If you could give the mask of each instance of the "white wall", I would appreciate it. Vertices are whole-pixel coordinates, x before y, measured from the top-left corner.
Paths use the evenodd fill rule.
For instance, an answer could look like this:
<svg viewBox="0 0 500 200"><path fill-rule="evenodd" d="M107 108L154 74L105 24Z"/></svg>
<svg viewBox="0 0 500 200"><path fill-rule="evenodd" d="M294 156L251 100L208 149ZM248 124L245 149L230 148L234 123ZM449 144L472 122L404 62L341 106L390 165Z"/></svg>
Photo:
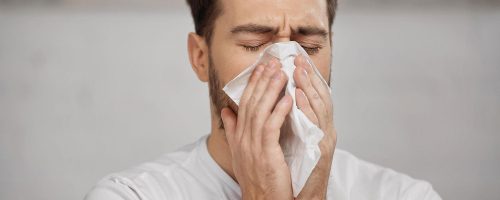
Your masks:
<svg viewBox="0 0 500 200"><path fill-rule="evenodd" d="M20 9L0 8L0 199L81 199L97 180L104 175L156 157L209 133L208 93L205 85L199 82L191 71L186 54L186 33L193 29L191 19L185 6L175 11L158 9L118 10L111 9L79 9L71 8ZM375 8L346 6L340 9L335 23L334 88L335 113L339 136L338 146L348 150L362 158L431 182L444 199L498 199L500 195L500 143L500 25L500 9L487 7L419 8L410 7L394 8L385 7Z"/></svg>

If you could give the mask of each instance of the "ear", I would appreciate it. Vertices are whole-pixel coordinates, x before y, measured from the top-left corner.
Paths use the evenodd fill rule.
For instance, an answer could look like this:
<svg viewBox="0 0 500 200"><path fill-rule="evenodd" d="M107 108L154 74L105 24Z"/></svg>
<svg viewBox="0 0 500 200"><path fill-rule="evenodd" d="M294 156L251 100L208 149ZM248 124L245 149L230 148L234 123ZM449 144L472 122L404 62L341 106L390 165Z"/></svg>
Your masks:
<svg viewBox="0 0 500 200"><path fill-rule="evenodd" d="M208 73L209 60L208 57L208 47L204 39L200 36L195 33L192 32L188 34L188 49L189 59L193 70L201 81L203 82L207 82L209 78Z"/></svg>

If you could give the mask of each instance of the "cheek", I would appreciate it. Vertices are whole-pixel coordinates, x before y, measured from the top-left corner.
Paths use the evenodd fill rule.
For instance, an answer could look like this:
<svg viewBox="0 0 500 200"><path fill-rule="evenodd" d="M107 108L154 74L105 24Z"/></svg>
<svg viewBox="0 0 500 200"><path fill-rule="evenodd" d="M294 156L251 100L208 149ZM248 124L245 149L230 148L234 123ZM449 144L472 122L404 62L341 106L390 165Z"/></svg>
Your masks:
<svg viewBox="0 0 500 200"><path fill-rule="evenodd" d="M214 67L218 73L219 79L223 85L227 84L231 80L233 79L239 74L252 64L254 63L258 56L258 53L247 52L236 47L232 46L228 46L222 49L225 49L218 52L214 52L212 59Z"/></svg>
<svg viewBox="0 0 500 200"><path fill-rule="evenodd" d="M321 74L323 78L324 79L328 82L331 80L327 79L330 77L331 59L331 58L330 54L325 54L323 55L319 55L311 58L313 61L318 70Z"/></svg>

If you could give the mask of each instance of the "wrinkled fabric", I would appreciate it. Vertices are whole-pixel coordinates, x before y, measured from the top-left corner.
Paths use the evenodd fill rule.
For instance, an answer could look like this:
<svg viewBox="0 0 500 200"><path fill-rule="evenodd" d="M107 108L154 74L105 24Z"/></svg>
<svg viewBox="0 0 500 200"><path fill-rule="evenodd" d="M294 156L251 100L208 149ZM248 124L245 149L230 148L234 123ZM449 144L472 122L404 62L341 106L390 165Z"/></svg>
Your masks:
<svg viewBox="0 0 500 200"><path fill-rule="evenodd" d="M241 192L237 183L213 160L208 151L206 143L208 136L204 136L196 142L163 156L156 160L119 172L110 174L99 181L86 196L84 200L236 200L241 199ZM335 152L328 184L326 199L331 200L442 200L430 184L424 181L413 179L406 175L364 161L343 150L336 149Z"/></svg>

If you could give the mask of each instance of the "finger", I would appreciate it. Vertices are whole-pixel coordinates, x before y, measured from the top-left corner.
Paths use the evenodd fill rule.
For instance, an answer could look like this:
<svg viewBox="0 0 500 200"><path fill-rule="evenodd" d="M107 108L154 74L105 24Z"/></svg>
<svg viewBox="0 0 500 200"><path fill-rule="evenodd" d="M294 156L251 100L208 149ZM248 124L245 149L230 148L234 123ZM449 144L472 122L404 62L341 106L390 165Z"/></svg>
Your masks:
<svg viewBox="0 0 500 200"><path fill-rule="evenodd" d="M314 124L319 125L318 122L318 120L311 107L308 100L304 93L301 89L297 88L295 92L296 97L297 107L305 114L307 118L311 120Z"/></svg>
<svg viewBox="0 0 500 200"><path fill-rule="evenodd" d="M277 70L273 75L267 87L262 96L258 102L258 107L254 108L254 113L259 117L258 121L264 120L266 119L259 116L265 116L267 117L272 111L275 106L279 96L285 85L287 81L287 77L282 70Z"/></svg>
<svg viewBox="0 0 500 200"><path fill-rule="evenodd" d="M320 127L324 127L326 120L326 109L323 101L318 93L311 83L308 75L306 70L302 67L297 67L294 73L294 78L296 81L297 87L301 89L305 94L315 114L318 119L319 125Z"/></svg>
<svg viewBox="0 0 500 200"><path fill-rule="evenodd" d="M273 59L266 65L265 69L257 82L254 90L249 102L250 106L255 106L255 104L259 102L259 101L266 89L271 79L275 72L276 71L277 71L279 66L279 62Z"/></svg>
<svg viewBox="0 0 500 200"><path fill-rule="evenodd" d="M264 128L266 132L266 134L262 136L263 140L263 144L274 144L279 143L280 131L279 131L287 116L290 112L292 107L292 97L287 94L281 98L276 105L276 106L266 122Z"/></svg>
<svg viewBox="0 0 500 200"><path fill-rule="evenodd" d="M261 65L256 66L255 70L252 72L252 76L248 79L250 79L242 95L239 106L238 107L238 116L239 116L237 120L240 124L243 124L243 126L239 126L237 131L237 135L238 139L242 137L242 135L241 135L244 131L247 117L246 116L247 108L249 104L250 98L253 94L253 92L256 86L258 81L262 75L264 71L265 65L263 64L259 64Z"/></svg>
<svg viewBox="0 0 500 200"><path fill-rule="evenodd" d="M295 61L295 65L298 66L303 67L307 72L309 76L311 83L318 93L323 101L325 105L331 105L331 96L330 89L320 74L319 75L313 67L312 64L307 61L303 56L300 55L296 57Z"/></svg>
<svg viewBox="0 0 500 200"><path fill-rule="evenodd" d="M249 80L240 100L240 105L238 106L242 106L242 104L244 104L243 106L247 103L249 98L253 93L253 91L255 87L257 82L260 78L266 66L267 65L262 64L258 64L252 73L251 78L250 76Z"/></svg>
<svg viewBox="0 0 500 200"><path fill-rule="evenodd" d="M256 115L261 113L255 113L256 108L259 106L258 103L271 79L272 76L279 66L276 60L271 60L266 66L262 73L260 77L256 82L255 88L254 88L253 92L248 100L247 106L246 107L247 111L245 115L245 125L244 129L246 130L245 132L251 133L256 132L252 130L258 127L262 127L262 125L255 126L254 121L263 118L267 118L267 116L260 116ZM251 137L251 134L249 134L241 137ZM249 138L244 139L248 140Z"/></svg>
<svg viewBox="0 0 500 200"><path fill-rule="evenodd" d="M231 149L233 142L234 144L234 139L236 128L237 122L237 118L234 112L230 109L226 107L222 109L221 113L221 117L222 121L223 121L225 134L229 145Z"/></svg>
<svg viewBox="0 0 500 200"><path fill-rule="evenodd" d="M264 134L261 128L264 123L273 110L278 100L278 98L285 85L287 81L287 77L282 70L276 70L269 83L266 89L258 103L259 106L255 107L253 113L254 111L254 117L252 121L254 129L252 135L253 133L253 140L257 143L261 144L261 135Z"/></svg>

